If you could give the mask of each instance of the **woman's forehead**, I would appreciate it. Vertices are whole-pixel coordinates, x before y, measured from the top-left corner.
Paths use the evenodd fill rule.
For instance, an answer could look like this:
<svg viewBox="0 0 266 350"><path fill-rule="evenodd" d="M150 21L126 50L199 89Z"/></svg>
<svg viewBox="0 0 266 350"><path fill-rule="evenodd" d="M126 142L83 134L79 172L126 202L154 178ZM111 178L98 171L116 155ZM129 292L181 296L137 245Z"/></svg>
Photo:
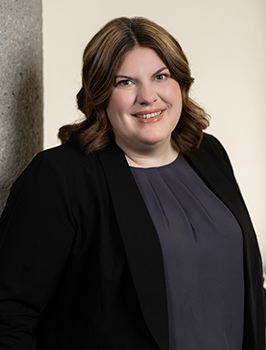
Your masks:
<svg viewBox="0 0 266 350"><path fill-rule="evenodd" d="M165 65L164 63L158 55L153 49L145 47L135 47L124 54L121 58L120 63L117 70L116 75L121 75L119 74L125 75L130 73L146 71L148 70L151 71L164 67Z"/></svg>

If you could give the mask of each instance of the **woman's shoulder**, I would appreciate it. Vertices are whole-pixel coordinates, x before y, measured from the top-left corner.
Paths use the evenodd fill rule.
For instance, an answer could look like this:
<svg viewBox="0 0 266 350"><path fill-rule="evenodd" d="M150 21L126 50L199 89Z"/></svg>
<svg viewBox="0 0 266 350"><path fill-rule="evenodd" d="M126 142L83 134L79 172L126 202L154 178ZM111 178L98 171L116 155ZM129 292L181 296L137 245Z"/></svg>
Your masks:
<svg viewBox="0 0 266 350"><path fill-rule="evenodd" d="M224 148L219 140L214 135L206 133L203 133L203 137L202 141L200 145L200 148L208 149L213 148L220 149L224 149Z"/></svg>
<svg viewBox="0 0 266 350"><path fill-rule="evenodd" d="M92 183L97 178L104 178L100 175L101 171L97 155L94 153L87 155L83 154L78 148L71 144L65 144L44 150L38 153L18 178L12 186L13 190L19 188L25 188L35 183L45 187L50 186L57 183L58 185L68 187L70 191L73 191L81 185L87 184L87 186Z"/></svg>
<svg viewBox="0 0 266 350"><path fill-rule="evenodd" d="M93 153L88 155L84 154L71 144L65 144L53 148L47 149L38 153L14 183L11 189L9 202L19 201L25 197L30 198L42 198L43 201L48 198L70 198L72 203L76 203L79 199L84 197L85 195L99 190L104 182L104 176L99 163L97 155Z"/></svg>
<svg viewBox="0 0 266 350"><path fill-rule="evenodd" d="M59 167L65 172L69 174L74 173L77 175L82 168L92 169L99 166L98 158L96 154L98 152L94 152L88 155L82 153L80 149L74 144L70 143L65 144L61 145L42 151L35 157L55 167Z"/></svg>
<svg viewBox="0 0 266 350"><path fill-rule="evenodd" d="M223 158L227 163L229 159L226 151L224 147L220 141L214 136L210 134L206 133L203 133L203 136L202 141L198 149L196 151L195 149L195 154L200 155L207 156L211 158Z"/></svg>
<svg viewBox="0 0 266 350"><path fill-rule="evenodd" d="M230 172L230 176L234 176L233 169L228 155L224 147L220 141L214 136L204 132L202 141L198 149L194 150L189 155L188 153L187 158L196 163L207 167L214 166L219 169L223 172L226 173Z"/></svg>
<svg viewBox="0 0 266 350"><path fill-rule="evenodd" d="M53 158L59 161L65 161L67 162L78 161L82 162L85 158L87 159L88 157L91 158L91 155L88 156L82 153L78 146L73 143L66 143L55 147L46 149L42 151L38 154L39 157L48 158Z"/></svg>

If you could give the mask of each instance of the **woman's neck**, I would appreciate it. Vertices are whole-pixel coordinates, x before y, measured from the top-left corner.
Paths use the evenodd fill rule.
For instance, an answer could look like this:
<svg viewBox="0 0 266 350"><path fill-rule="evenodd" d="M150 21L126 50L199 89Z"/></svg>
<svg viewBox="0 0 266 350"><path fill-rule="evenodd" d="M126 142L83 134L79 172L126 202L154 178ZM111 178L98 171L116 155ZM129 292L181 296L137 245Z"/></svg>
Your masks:
<svg viewBox="0 0 266 350"><path fill-rule="evenodd" d="M138 152L131 150L125 151L125 156L127 161L130 166L146 168L163 166L172 163L177 157L179 152L175 144L172 139L170 145L164 149L160 148L158 149L154 148L148 149L144 152Z"/></svg>

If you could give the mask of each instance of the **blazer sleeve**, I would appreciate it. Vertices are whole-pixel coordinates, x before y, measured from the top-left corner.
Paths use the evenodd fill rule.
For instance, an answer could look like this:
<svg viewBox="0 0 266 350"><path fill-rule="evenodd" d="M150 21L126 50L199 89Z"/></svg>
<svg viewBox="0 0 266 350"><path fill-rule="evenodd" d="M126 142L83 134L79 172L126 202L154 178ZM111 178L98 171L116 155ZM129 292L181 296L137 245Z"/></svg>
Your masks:
<svg viewBox="0 0 266 350"><path fill-rule="evenodd" d="M235 181L235 184L242 199L242 194L241 196L240 190L236 181L231 163L227 154L224 148L220 142L213 136L208 134L208 139L212 146L220 155L226 163ZM263 292L264 312L264 323L266 327L266 292L265 288L263 288Z"/></svg>
<svg viewBox="0 0 266 350"><path fill-rule="evenodd" d="M31 350L36 348L36 342L34 333L38 318L57 286L64 270L74 237L75 225L71 208L71 201L69 193L67 180L58 162L45 152L38 155L13 185L6 207L0 220L0 350L12 349Z"/></svg>

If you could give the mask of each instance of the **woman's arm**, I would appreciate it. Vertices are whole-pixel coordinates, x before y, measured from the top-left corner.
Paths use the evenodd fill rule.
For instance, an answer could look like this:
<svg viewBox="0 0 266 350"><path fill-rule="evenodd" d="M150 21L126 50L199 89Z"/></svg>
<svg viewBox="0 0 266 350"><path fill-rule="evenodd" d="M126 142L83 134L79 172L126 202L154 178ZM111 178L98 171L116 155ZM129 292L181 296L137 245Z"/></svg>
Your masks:
<svg viewBox="0 0 266 350"><path fill-rule="evenodd" d="M35 330L38 317L42 312L58 284L65 267L73 239L75 230L74 220L72 215L71 204L68 188L68 184L63 172L57 162L48 153L42 153L36 157L30 165L13 185L6 207L0 220L0 350L10 349L29 350L36 348Z"/></svg>

